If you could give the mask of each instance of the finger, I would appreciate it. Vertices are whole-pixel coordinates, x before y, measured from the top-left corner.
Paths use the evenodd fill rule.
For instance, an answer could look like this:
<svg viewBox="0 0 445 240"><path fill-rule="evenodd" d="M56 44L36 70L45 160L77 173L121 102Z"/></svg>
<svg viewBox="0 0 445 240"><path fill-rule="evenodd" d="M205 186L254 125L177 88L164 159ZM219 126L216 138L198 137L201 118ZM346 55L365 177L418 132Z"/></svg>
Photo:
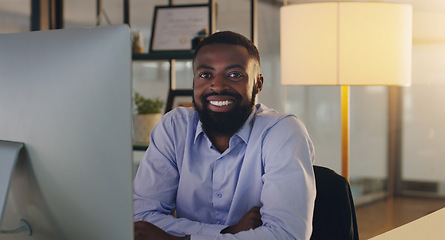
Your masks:
<svg viewBox="0 0 445 240"><path fill-rule="evenodd" d="M255 229L261 226L262 226L262 222L256 221L255 222L251 222L251 226L250 224L249 229Z"/></svg>
<svg viewBox="0 0 445 240"><path fill-rule="evenodd" d="M256 206L252 207L249 211L259 212L261 208L260 206Z"/></svg>
<svg viewBox="0 0 445 240"><path fill-rule="evenodd" d="M253 218L261 218L261 213L258 211L251 211L250 213L249 211L249 216Z"/></svg>
<svg viewBox="0 0 445 240"><path fill-rule="evenodd" d="M260 219L258 219L257 222L257 226L262 226L263 224L262 220Z"/></svg>
<svg viewBox="0 0 445 240"><path fill-rule="evenodd" d="M247 214L252 215L260 215L260 207L259 207L255 206L257 207L252 207L247 213Z"/></svg>

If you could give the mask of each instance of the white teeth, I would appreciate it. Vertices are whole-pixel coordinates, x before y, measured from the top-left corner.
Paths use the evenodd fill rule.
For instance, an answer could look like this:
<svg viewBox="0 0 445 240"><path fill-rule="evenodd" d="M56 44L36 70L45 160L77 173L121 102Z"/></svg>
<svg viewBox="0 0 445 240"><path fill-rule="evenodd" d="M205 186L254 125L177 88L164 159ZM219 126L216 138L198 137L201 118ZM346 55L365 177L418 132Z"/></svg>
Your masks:
<svg viewBox="0 0 445 240"><path fill-rule="evenodd" d="M233 101L225 100L227 101L210 101L210 104L217 106L226 106L233 103Z"/></svg>

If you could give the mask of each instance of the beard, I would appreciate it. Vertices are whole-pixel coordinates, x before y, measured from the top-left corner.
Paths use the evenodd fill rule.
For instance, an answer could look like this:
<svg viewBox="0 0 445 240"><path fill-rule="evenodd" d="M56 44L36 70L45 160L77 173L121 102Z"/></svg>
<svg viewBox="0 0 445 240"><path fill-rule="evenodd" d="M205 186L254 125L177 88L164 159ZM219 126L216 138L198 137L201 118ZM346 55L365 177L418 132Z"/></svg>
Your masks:
<svg viewBox="0 0 445 240"><path fill-rule="evenodd" d="M204 94L201 98L202 108L199 108L196 103L193 96L193 102L195 110L198 112L199 118L202 123L203 130L208 136L221 135L227 136L231 136L239 130L247 119L252 111L253 107L255 103L255 98L256 94L253 91L251 102L248 104L241 105L242 96L239 94L226 91L223 91L219 93L214 93ZM233 107L227 112L216 112L212 111L208 108L208 104L207 98L213 95L226 95L233 96L236 100Z"/></svg>

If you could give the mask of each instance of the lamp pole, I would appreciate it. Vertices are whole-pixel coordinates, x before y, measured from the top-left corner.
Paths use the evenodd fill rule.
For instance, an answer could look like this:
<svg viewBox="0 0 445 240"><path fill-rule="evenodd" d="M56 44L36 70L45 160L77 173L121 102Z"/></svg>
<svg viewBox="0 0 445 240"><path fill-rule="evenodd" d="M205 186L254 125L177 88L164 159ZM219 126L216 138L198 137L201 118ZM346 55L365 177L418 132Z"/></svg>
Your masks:
<svg viewBox="0 0 445 240"><path fill-rule="evenodd" d="M341 168L341 172L342 176L349 180L349 154L350 132L349 128L350 124L350 85L342 85L341 88L341 144L341 161L342 159Z"/></svg>

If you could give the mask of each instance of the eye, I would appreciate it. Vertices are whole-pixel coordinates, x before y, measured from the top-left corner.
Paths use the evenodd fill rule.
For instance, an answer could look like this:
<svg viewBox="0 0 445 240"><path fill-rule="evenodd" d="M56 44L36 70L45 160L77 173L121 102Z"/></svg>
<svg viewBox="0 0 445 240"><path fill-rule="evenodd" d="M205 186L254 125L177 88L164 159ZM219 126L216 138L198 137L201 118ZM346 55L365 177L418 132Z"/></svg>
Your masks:
<svg viewBox="0 0 445 240"><path fill-rule="evenodd" d="M198 73L198 77L204 79L208 79L212 77L212 74L208 72L200 72L202 73Z"/></svg>
<svg viewBox="0 0 445 240"><path fill-rule="evenodd" d="M239 72L231 72L228 74L228 78L233 81L239 81L243 79L244 78L244 74Z"/></svg>

